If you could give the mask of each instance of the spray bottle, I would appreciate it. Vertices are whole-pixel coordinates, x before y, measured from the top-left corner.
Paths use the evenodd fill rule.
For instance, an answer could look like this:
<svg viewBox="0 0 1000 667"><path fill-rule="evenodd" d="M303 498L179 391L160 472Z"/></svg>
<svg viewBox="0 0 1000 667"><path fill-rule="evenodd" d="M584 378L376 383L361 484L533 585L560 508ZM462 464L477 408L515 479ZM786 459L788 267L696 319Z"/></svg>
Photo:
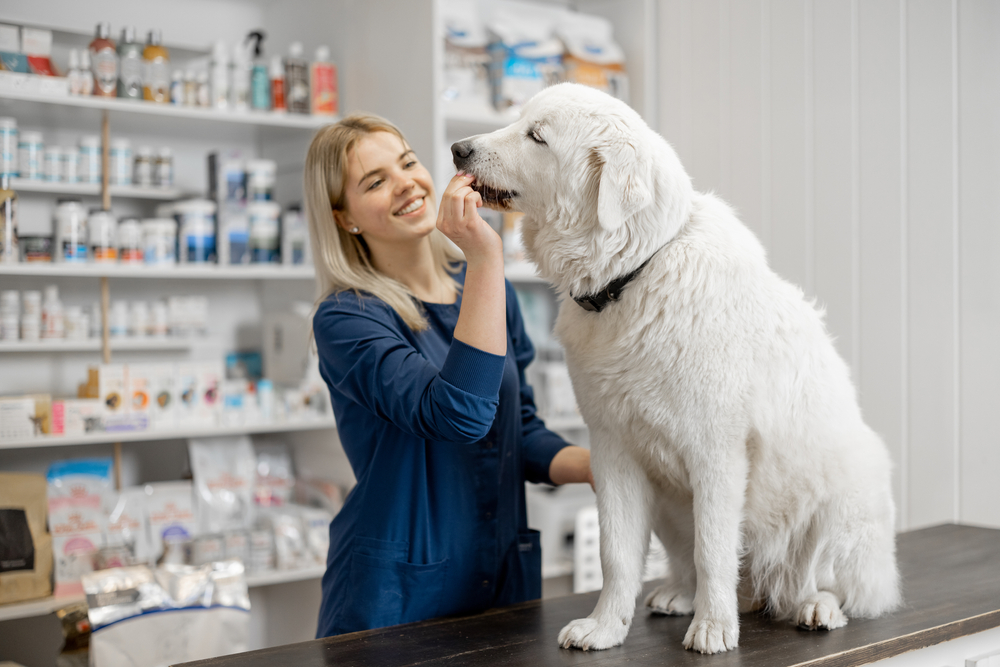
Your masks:
<svg viewBox="0 0 1000 667"><path fill-rule="evenodd" d="M246 39L250 44L252 59L251 84L251 107L255 110L269 110L271 106L271 97L270 82L267 62L263 56L263 42L266 35L262 30L254 30L249 33Z"/></svg>
<svg viewBox="0 0 1000 667"><path fill-rule="evenodd" d="M289 48L289 54L285 61L285 88L287 109L291 113L310 114L309 74L309 64L303 58L303 45L299 42L293 42Z"/></svg>

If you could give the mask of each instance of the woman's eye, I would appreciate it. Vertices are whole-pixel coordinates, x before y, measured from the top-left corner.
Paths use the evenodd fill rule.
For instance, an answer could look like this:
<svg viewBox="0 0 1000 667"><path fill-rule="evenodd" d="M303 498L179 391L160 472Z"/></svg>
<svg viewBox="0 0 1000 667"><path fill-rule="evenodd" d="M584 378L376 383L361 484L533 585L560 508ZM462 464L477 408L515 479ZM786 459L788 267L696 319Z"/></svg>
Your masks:
<svg viewBox="0 0 1000 667"><path fill-rule="evenodd" d="M532 130L529 134L529 137L538 144L545 145L546 143L541 137L536 130Z"/></svg>
<svg viewBox="0 0 1000 667"><path fill-rule="evenodd" d="M411 168L417 164L417 161L413 160L406 163L404 168L408 168L407 169Z"/></svg>
<svg viewBox="0 0 1000 667"><path fill-rule="evenodd" d="M382 183L382 179L377 179L371 183L367 189L372 190Z"/></svg>

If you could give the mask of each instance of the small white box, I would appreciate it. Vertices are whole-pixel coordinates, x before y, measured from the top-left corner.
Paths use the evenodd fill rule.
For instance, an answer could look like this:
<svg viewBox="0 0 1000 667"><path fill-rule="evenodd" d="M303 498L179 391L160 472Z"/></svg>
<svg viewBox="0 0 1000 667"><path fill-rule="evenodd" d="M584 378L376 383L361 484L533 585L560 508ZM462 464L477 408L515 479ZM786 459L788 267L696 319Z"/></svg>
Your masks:
<svg viewBox="0 0 1000 667"><path fill-rule="evenodd" d="M99 396L106 412L110 415L124 414L130 412L128 393L128 379L127 366L123 364L102 364L98 370L98 380Z"/></svg>
<svg viewBox="0 0 1000 667"><path fill-rule="evenodd" d="M0 439L9 439L33 437L35 433L35 416L36 410L35 401L32 397L0 398Z"/></svg>
<svg viewBox="0 0 1000 667"><path fill-rule="evenodd" d="M103 425L104 407L100 399L66 399L61 402L63 406L63 431L65 436L76 436L103 431Z"/></svg>
<svg viewBox="0 0 1000 667"><path fill-rule="evenodd" d="M52 48L52 31L43 29L31 28L24 27L22 30L22 52L30 56L39 56L50 57Z"/></svg>
<svg viewBox="0 0 1000 667"><path fill-rule="evenodd" d="M0 52L13 53L22 53L20 27L8 24L0 24Z"/></svg>

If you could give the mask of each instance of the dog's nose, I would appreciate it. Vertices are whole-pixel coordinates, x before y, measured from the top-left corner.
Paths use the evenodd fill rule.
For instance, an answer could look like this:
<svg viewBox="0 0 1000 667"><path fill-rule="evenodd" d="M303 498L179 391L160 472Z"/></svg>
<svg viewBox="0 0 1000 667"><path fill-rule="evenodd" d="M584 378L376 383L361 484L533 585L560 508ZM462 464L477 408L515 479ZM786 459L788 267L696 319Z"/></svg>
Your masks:
<svg viewBox="0 0 1000 667"><path fill-rule="evenodd" d="M471 141L466 140L454 143L451 147L454 163L457 169L461 169L469 163L470 159L474 152L473 146Z"/></svg>

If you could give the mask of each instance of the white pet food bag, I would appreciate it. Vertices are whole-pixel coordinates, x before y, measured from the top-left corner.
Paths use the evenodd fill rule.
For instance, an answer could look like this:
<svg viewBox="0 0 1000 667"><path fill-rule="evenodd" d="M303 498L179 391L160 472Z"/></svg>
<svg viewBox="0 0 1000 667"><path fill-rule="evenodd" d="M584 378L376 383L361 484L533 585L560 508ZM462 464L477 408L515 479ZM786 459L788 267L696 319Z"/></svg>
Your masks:
<svg viewBox="0 0 1000 667"><path fill-rule="evenodd" d="M107 517L107 506L112 486L111 476L112 458L96 458L58 461L50 465L47 473L49 520L55 566L55 597L82 594L81 576L92 571L94 554L102 547Z"/></svg>
<svg viewBox="0 0 1000 667"><path fill-rule="evenodd" d="M290 503L295 481L293 472L291 456L287 447L283 444L268 444L257 447L256 452L256 471L254 491L254 499L257 506L281 506Z"/></svg>
<svg viewBox="0 0 1000 667"><path fill-rule="evenodd" d="M151 556L150 538L147 524L146 493L143 487L124 488L118 495L112 494L113 501L110 507L104 544L109 547L130 546L136 563L147 563Z"/></svg>
<svg viewBox="0 0 1000 667"><path fill-rule="evenodd" d="M248 650L250 622L250 606L243 565L236 561L226 561L198 567L169 564L154 571L144 566L120 568L92 573L84 581L92 630L90 645L90 667L139 667L175 664L227 655Z"/></svg>
<svg viewBox="0 0 1000 667"><path fill-rule="evenodd" d="M566 80L576 82L596 88L628 103L629 99L628 77L625 68L625 56L623 50L614 40L612 23L605 18L572 12L568 12L557 22L556 32L566 46L567 52L563 60Z"/></svg>
<svg viewBox="0 0 1000 667"><path fill-rule="evenodd" d="M442 7L445 29L444 88L443 97L446 101L461 104L472 104L485 105L489 97L488 75L490 56L487 47L489 40L476 0L446 0Z"/></svg>
<svg viewBox="0 0 1000 667"><path fill-rule="evenodd" d="M323 509L308 507L300 507L300 513L305 532L305 540L308 552L317 566L326 564L329 548L329 533L333 515Z"/></svg>
<svg viewBox="0 0 1000 667"><path fill-rule="evenodd" d="M512 3L505 3L496 9L488 21L487 27L491 36L489 47L491 62L489 71L493 106L499 111L522 106L532 97L546 87L561 81L563 74L562 58L564 49L562 42L554 36L554 26L556 15L535 6L520 7Z"/></svg>
<svg viewBox="0 0 1000 667"><path fill-rule="evenodd" d="M146 498L146 514L149 530L150 548L150 560L155 563L163 554L165 542L181 543L190 541L197 533L197 524L194 511L193 488L191 482L164 482L149 484L144 487Z"/></svg>
<svg viewBox="0 0 1000 667"><path fill-rule="evenodd" d="M250 437L240 436L189 440L189 452L196 495L200 529L208 534L249 528L253 519L253 490L256 477L256 460Z"/></svg>

